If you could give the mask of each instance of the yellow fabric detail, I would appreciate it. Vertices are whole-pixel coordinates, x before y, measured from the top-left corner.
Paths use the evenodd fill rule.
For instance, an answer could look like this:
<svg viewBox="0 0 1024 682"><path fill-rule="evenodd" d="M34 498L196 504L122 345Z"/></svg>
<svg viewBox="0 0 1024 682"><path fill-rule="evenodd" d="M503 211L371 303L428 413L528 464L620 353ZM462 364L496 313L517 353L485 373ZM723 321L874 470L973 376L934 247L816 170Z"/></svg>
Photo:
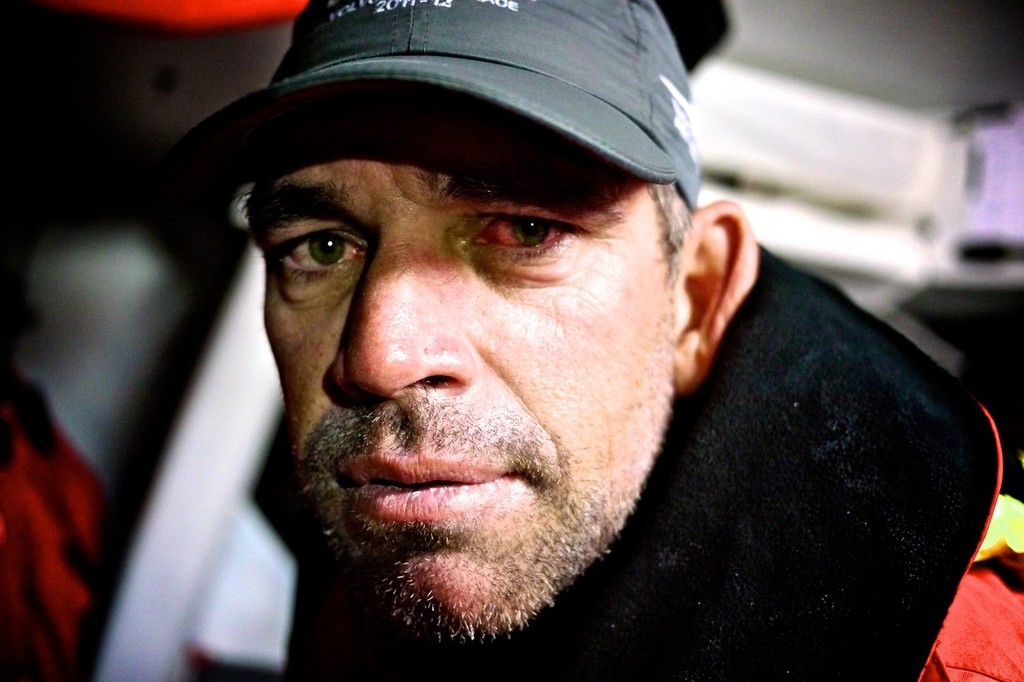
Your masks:
<svg viewBox="0 0 1024 682"><path fill-rule="evenodd" d="M1000 495L997 501L990 526L975 561L979 561L989 559L1009 553L1024 554L1024 503L1008 495Z"/></svg>
<svg viewBox="0 0 1024 682"><path fill-rule="evenodd" d="M1020 558L1011 555L1024 555L1024 503L1008 495L999 495L988 531L977 555L974 561L979 561L999 557ZM1024 451L1018 451L1018 459L1024 467Z"/></svg>

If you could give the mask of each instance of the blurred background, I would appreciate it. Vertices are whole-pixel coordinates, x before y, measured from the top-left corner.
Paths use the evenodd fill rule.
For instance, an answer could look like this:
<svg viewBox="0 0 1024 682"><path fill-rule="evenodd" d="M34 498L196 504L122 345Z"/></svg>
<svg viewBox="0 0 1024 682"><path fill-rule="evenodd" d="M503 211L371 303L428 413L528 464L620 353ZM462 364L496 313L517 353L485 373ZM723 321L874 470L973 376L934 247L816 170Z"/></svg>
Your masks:
<svg viewBox="0 0 1024 682"><path fill-rule="evenodd" d="M153 171L171 144L204 116L267 82L289 42L291 21L302 0L124 0L25 0L4 4L8 40L8 217L0 241L5 331L16 376L43 396L48 415L70 442L103 493L102 557L87 570L93 600L78 661L85 677L103 681L276 679L285 664L300 565L310 555L301 515L288 495L278 382L261 325L262 268L230 204L181 215L154 201ZM766 247L838 284L858 303L894 325L972 389L994 416L1010 461L1024 445L1024 3L1010 0L725 0L699 4L704 25L682 27L704 48L691 55L698 138L707 177L703 197L740 200ZM1019 466L1007 466L1006 486L1024 498ZM673 18L687 10L666 3Z"/></svg>

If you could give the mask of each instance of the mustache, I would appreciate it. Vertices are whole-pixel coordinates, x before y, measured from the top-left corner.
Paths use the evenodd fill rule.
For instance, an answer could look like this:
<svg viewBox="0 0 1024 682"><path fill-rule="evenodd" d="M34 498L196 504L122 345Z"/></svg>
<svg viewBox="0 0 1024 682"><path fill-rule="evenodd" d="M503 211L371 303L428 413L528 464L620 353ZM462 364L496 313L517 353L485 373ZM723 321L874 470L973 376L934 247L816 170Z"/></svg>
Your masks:
<svg viewBox="0 0 1024 682"><path fill-rule="evenodd" d="M328 411L312 430L302 446L306 467L338 473L356 459L382 453L402 454L424 451L457 456L470 461L498 463L534 483L548 485L561 476L555 444L541 426L529 416L506 409L496 410L482 416L450 403L415 399L399 403L393 401Z"/></svg>

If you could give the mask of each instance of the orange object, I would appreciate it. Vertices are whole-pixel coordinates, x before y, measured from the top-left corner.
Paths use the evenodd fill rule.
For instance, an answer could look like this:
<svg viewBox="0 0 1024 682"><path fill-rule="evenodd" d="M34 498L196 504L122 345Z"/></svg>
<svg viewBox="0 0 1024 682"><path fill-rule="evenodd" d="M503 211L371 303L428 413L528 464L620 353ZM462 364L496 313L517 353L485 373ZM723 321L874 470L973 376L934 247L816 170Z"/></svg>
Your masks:
<svg viewBox="0 0 1024 682"><path fill-rule="evenodd" d="M170 33L189 34L247 29L265 25L292 21L306 5L306 0L33 0L37 5L64 12L94 16L101 19L135 25Z"/></svg>

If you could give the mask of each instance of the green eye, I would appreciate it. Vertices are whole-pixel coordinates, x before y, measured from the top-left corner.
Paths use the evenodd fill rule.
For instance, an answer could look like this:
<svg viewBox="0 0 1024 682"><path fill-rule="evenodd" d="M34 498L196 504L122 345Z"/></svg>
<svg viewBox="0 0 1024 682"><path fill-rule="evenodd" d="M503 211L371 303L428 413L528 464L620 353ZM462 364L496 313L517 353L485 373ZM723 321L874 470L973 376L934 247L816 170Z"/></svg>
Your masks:
<svg viewBox="0 0 1024 682"><path fill-rule="evenodd" d="M530 247L536 247L543 243L549 235L551 231L551 226L549 222L535 219L526 219L517 222L513 228L513 235L523 246Z"/></svg>
<svg viewBox="0 0 1024 682"><path fill-rule="evenodd" d="M309 241L309 252L312 259L317 263L321 265L332 265L337 263L344 257L346 246L346 242L335 234L324 233L312 236Z"/></svg>

